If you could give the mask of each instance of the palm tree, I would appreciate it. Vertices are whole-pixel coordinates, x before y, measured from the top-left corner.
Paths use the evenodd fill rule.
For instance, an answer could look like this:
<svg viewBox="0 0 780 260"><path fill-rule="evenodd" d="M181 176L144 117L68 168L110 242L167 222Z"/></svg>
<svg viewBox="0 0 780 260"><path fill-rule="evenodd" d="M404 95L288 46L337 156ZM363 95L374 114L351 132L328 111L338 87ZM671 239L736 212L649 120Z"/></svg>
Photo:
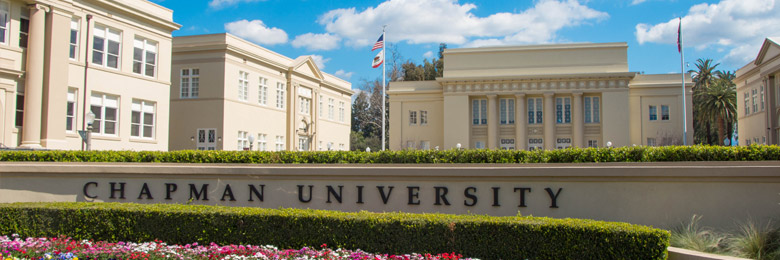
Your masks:
<svg viewBox="0 0 780 260"><path fill-rule="evenodd" d="M694 87L693 90L693 110L694 140L695 143L700 143L713 144L711 118L708 117L707 112L699 105L703 102L699 99L702 95L700 93L705 91L710 88L717 74L716 68L719 64L712 64L714 63L712 59L703 59L699 58L696 63L697 70L688 70L693 76Z"/></svg>
<svg viewBox="0 0 780 260"><path fill-rule="evenodd" d="M719 63L712 65L713 61L712 59L708 59L704 60L700 58L696 63L697 70L689 70L688 72L693 75L694 90L703 88L706 89L711 85L715 75L716 77L718 73L715 69L719 64Z"/></svg>
<svg viewBox="0 0 780 260"><path fill-rule="evenodd" d="M737 110L736 105L736 91L735 86L731 80L726 77L724 78L719 78L713 81L711 86L705 90L696 93L699 102L697 105L701 110L700 115L709 122L715 122L717 128L718 144L727 138L727 125L735 123Z"/></svg>

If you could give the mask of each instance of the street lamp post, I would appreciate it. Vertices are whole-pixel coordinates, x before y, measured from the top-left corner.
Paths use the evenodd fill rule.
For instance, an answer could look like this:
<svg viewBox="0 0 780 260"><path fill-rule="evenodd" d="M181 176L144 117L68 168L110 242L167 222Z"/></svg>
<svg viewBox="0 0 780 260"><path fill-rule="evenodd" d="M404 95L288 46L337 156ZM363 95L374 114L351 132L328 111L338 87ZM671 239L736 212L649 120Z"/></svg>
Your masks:
<svg viewBox="0 0 780 260"><path fill-rule="evenodd" d="M253 144L255 140L255 136L252 134L251 133L248 137L249 145L249 150L251 151L253 148Z"/></svg>
<svg viewBox="0 0 780 260"><path fill-rule="evenodd" d="M93 123L95 119L95 114L91 111L85 116L85 120L87 124L87 128L88 129L79 131L79 133L82 138L82 140L85 144L85 150L87 151L91 151L91 133L93 129Z"/></svg>

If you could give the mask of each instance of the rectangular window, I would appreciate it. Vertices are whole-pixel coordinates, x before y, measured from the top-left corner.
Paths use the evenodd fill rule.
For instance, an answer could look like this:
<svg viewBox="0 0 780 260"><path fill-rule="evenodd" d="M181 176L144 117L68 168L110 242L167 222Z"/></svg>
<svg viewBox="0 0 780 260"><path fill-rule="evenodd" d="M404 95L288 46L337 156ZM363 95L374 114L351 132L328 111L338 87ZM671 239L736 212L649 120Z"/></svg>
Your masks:
<svg viewBox="0 0 780 260"><path fill-rule="evenodd" d="M593 105L592 109L593 113L592 112L593 119L593 123L599 123L600 121L600 102L599 97L592 97L592 101L593 101L592 105Z"/></svg>
<svg viewBox="0 0 780 260"><path fill-rule="evenodd" d="M237 140L237 151L248 150L249 148L248 133L244 131L238 131Z"/></svg>
<svg viewBox="0 0 780 260"><path fill-rule="evenodd" d="M409 124L412 125L416 125L417 123L417 111L409 111Z"/></svg>
<svg viewBox="0 0 780 260"><path fill-rule="evenodd" d="M661 120L666 120L666 121L670 120L670 115L669 106L667 105L661 105Z"/></svg>
<svg viewBox="0 0 780 260"><path fill-rule="evenodd" d="M415 141L407 141L407 147L405 148L410 149L414 149L415 147Z"/></svg>
<svg viewBox="0 0 780 260"><path fill-rule="evenodd" d="M340 122L344 122L345 118L345 103L342 101L340 101L339 104L339 120Z"/></svg>
<svg viewBox="0 0 780 260"><path fill-rule="evenodd" d="M275 147L276 151L284 151L285 147L285 145L284 136L276 136L275 141Z"/></svg>
<svg viewBox="0 0 780 260"><path fill-rule="evenodd" d="M248 87L249 83L248 78L248 72L240 71L239 70L238 89L238 99L242 101L247 101L248 99Z"/></svg>
<svg viewBox="0 0 780 260"><path fill-rule="evenodd" d="M118 117L119 103L118 105L119 98L116 96L101 94L92 94L90 102L90 107L91 111L95 116L93 123L92 132L94 133L106 135L117 135L118 129Z"/></svg>
<svg viewBox="0 0 780 260"><path fill-rule="evenodd" d="M339 150L344 151L346 151L345 144L341 143L339 145Z"/></svg>
<svg viewBox="0 0 780 260"><path fill-rule="evenodd" d="M186 68L181 70L180 93L180 98L197 98L199 94L199 69L193 68Z"/></svg>
<svg viewBox="0 0 780 260"><path fill-rule="evenodd" d="M118 30L96 24L94 29L95 29L93 36L93 51L92 60L93 64L99 65L105 67L118 69L120 62L121 32Z"/></svg>
<svg viewBox="0 0 780 260"><path fill-rule="evenodd" d="M591 148L596 148L598 147L598 143L597 140L588 140L588 147Z"/></svg>
<svg viewBox="0 0 780 260"><path fill-rule="evenodd" d="M328 101L328 119L334 120L334 100L333 98L329 98Z"/></svg>
<svg viewBox="0 0 780 260"><path fill-rule="evenodd" d="M420 144L420 149L423 150L429 150L430 148L430 141L421 141Z"/></svg>
<svg viewBox="0 0 780 260"><path fill-rule="evenodd" d="M584 123L599 123L600 120L599 115L599 97L584 97Z"/></svg>
<svg viewBox="0 0 780 260"><path fill-rule="evenodd" d="M141 74L146 76L153 77L155 76L156 67L157 49L157 43L153 41L147 39L141 38L134 38L133 61L133 72L137 74Z"/></svg>
<svg viewBox="0 0 780 260"><path fill-rule="evenodd" d="M133 100L131 111L132 111L131 118L131 136L135 137L146 138L150 139L154 138L155 114L155 103L147 101Z"/></svg>
<svg viewBox="0 0 780 260"><path fill-rule="evenodd" d="M29 16L29 10L26 6L22 6L20 9L20 15L19 42L19 47L23 48L27 48L28 43L29 31L29 23L30 25Z"/></svg>
<svg viewBox="0 0 780 260"><path fill-rule="evenodd" d="M556 98L556 123L560 124L567 123L571 123L571 98L566 97L568 98Z"/></svg>
<svg viewBox="0 0 780 260"><path fill-rule="evenodd" d="M75 18L74 17L71 21L70 37L69 42L69 58L73 60L77 60L78 51L79 29L79 20Z"/></svg>
<svg viewBox="0 0 780 260"><path fill-rule="evenodd" d="M750 93L746 92L744 94L744 103L745 115L749 115L750 114L749 99L749 94Z"/></svg>
<svg viewBox="0 0 780 260"><path fill-rule="evenodd" d="M319 106L317 108L319 115L320 118L324 117L323 116L324 107L323 104L323 96L321 95L319 95L319 100L318 98Z"/></svg>
<svg viewBox="0 0 780 260"><path fill-rule="evenodd" d="M514 124L515 120L514 121L515 113L514 99L500 99L499 104L500 115L500 119L499 120L501 125L510 124Z"/></svg>
<svg viewBox="0 0 780 260"><path fill-rule="evenodd" d="M300 113L303 114L308 115L310 112L311 99L303 96L299 96L300 109Z"/></svg>
<svg viewBox="0 0 780 260"><path fill-rule="evenodd" d="M75 129L76 122L77 98L76 89L69 89L67 95L66 121L66 131L73 132Z"/></svg>
<svg viewBox="0 0 780 260"><path fill-rule="evenodd" d="M650 121L654 121L657 120L657 107L655 106L649 106L649 119Z"/></svg>
<svg viewBox="0 0 780 260"><path fill-rule="evenodd" d="M261 151L267 151L267 140L266 142L267 135L265 134L259 133L258 136L258 150Z"/></svg>
<svg viewBox="0 0 780 260"><path fill-rule="evenodd" d="M420 125L427 125L428 122L427 117L427 111L423 110L421 110L420 113Z"/></svg>
<svg viewBox="0 0 780 260"><path fill-rule="evenodd" d="M647 146L654 146L658 145L656 143L656 139L654 138L647 138Z"/></svg>
<svg viewBox="0 0 780 260"><path fill-rule="evenodd" d="M765 102L764 85L760 86L760 105L761 111L764 111L765 109Z"/></svg>
<svg viewBox="0 0 780 260"><path fill-rule="evenodd" d="M473 125L483 125L487 124L487 100L485 99L476 99L472 101L472 115Z"/></svg>
<svg viewBox="0 0 780 260"><path fill-rule="evenodd" d="M754 113L758 112L758 102L757 97L758 99L757 89L753 89L751 90L752 96L752 110Z"/></svg>
<svg viewBox="0 0 780 260"><path fill-rule="evenodd" d="M284 100L286 96L285 95L285 84L280 82L277 82L276 95L276 107L279 108L283 109L285 106L285 102Z"/></svg>
<svg viewBox="0 0 780 260"><path fill-rule="evenodd" d="M23 125L24 104L24 93L18 92L17 91L16 102L15 127L22 127Z"/></svg>
<svg viewBox="0 0 780 260"><path fill-rule="evenodd" d="M298 141L299 141L298 146L298 150L301 151L309 151L310 146L309 145L309 138L306 136L299 136Z"/></svg>
<svg viewBox="0 0 780 260"><path fill-rule="evenodd" d="M10 4L6 2L2 1L0 1L0 43L5 44L9 43L8 42L8 37L10 18L9 14L10 12Z"/></svg>
<svg viewBox="0 0 780 260"><path fill-rule="evenodd" d="M542 98L529 98L528 101L528 124L542 124L543 122L543 113L542 111L543 107Z"/></svg>
<svg viewBox="0 0 780 260"><path fill-rule="evenodd" d="M484 149L485 147L485 143L482 141L476 141L475 144L475 149Z"/></svg>
<svg viewBox="0 0 780 260"><path fill-rule="evenodd" d="M267 78L259 77L258 98L258 103L261 105L267 105L267 96L268 88L267 83L268 79Z"/></svg>

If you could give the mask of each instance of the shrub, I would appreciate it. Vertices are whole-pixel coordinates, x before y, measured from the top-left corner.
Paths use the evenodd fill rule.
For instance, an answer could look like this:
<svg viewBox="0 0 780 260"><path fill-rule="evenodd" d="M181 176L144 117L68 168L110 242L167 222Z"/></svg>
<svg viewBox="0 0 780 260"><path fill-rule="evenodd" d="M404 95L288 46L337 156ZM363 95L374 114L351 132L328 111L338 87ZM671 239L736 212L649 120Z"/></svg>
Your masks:
<svg viewBox="0 0 780 260"><path fill-rule="evenodd" d="M780 160L780 147L774 146L751 145L734 147L714 146L674 146L652 147L643 146L612 148L579 148L545 151L491 150L412 150L369 152L351 151L293 152L288 151L272 152L248 151L196 151L190 150L163 152L147 151L0 151L0 161L78 162L144 162L167 163L243 163L266 164L295 164L308 163L323 164L346 163L360 164L371 163L394 163L401 164L424 163L575 163L598 162L653 162L676 161L743 161Z"/></svg>
<svg viewBox="0 0 780 260"><path fill-rule="evenodd" d="M245 208L236 207L159 204L151 205L120 203L16 203L12 204L0 204L0 234L18 233L22 236L43 237L66 235L78 239L117 241L151 241L158 239L166 242L184 244L189 242L228 244L271 244L285 248L296 248L326 244L336 247L394 254L414 252L426 253L441 252L457 252L466 256L487 259L666 259L670 235L667 231L623 223L573 219L557 219L534 217L500 217L477 215L462 215L358 212L354 213L317 210Z"/></svg>
<svg viewBox="0 0 780 260"><path fill-rule="evenodd" d="M727 237L727 236L716 232L712 229L707 227L703 227L699 225L702 216L693 215L689 223L683 223L678 227L672 230L671 238L670 242L671 246L709 253L723 253Z"/></svg>

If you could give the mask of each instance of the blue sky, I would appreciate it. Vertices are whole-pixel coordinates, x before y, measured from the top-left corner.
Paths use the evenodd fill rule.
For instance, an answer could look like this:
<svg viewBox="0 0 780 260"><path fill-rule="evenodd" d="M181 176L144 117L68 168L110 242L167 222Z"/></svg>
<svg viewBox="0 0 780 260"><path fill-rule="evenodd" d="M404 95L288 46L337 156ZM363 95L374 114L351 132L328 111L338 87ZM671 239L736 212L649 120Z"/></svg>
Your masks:
<svg viewBox="0 0 780 260"><path fill-rule="evenodd" d="M682 16L685 47L685 61L693 68L697 58L710 58L719 63L722 70L736 70L755 58L764 38L780 35L780 0L725 0L703 1L669 0L543 0L528 1L382 0L152 0L161 5L174 10L174 21L183 26L172 34L178 36L229 32L294 59L302 55L314 55L324 72L336 75L353 83L356 89L362 80L371 80L381 76L381 70L371 68L371 61L378 51L370 52L371 46L381 33L381 26L387 24L387 40L396 45L404 60L409 59L418 63L437 54L439 42L446 42L449 48L506 45L583 42L628 42L629 71L649 73L672 73L680 71L680 57L676 47L678 18Z"/></svg>

